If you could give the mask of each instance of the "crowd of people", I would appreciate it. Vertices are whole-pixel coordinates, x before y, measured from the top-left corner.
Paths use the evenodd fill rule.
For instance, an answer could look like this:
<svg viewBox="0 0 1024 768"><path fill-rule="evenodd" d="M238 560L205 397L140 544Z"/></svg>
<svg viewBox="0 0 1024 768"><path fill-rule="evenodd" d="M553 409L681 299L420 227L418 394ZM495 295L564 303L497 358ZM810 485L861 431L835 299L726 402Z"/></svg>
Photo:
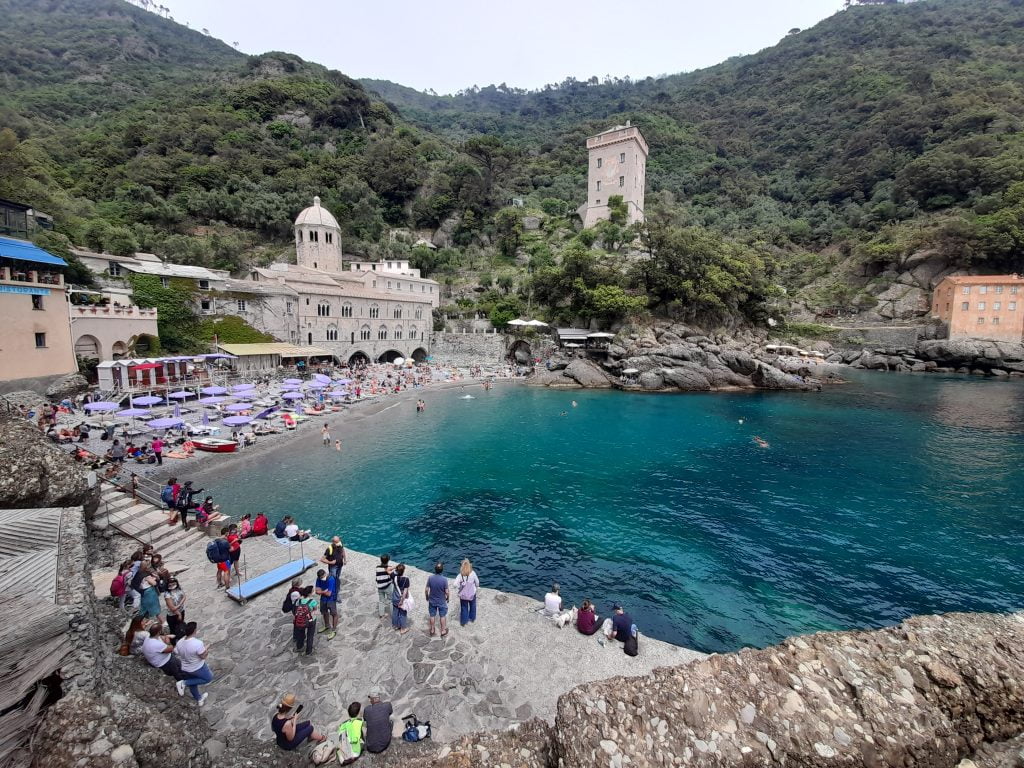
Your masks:
<svg viewBox="0 0 1024 768"><path fill-rule="evenodd" d="M570 625L575 627L581 634L591 636L602 630L598 642L617 641L621 643L626 654L633 656L638 655L638 629L632 618L618 603L614 603L611 609L612 613L601 622L597 607L590 599L584 599L579 607L574 605L566 611L560 592L560 584L553 583L551 589L545 596L541 613L552 620L559 627Z"/></svg>

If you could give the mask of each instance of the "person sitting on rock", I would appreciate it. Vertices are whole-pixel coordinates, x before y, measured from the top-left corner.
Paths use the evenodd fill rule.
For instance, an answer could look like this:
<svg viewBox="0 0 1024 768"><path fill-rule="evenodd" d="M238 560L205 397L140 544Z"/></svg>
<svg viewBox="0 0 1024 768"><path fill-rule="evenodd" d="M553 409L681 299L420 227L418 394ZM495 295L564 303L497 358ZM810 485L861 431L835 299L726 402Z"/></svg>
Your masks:
<svg viewBox="0 0 1024 768"><path fill-rule="evenodd" d="M311 722L307 721L299 722L298 717L303 705L296 706L297 700L294 693L288 693L281 699L276 712L272 719L272 728L278 748L287 751L294 751L308 739L318 743L325 740L326 736L316 731Z"/></svg>
<svg viewBox="0 0 1024 768"><path fill-rule="evenodd" d="M560 588L557 583L553 583L550 592L545 595L543 613L548 616L556 616L562 612L562 599L560 595Z"/></svg>
<svg viewBox="0 0 1024 768"><path fill-rule="evenodd" d="M611 638L624 643L630 634L633 621L629 614L624 612L623 608L618 603L613 606L612 631Z"/></svg>
<svg viewBox="0 0 1024 768"><path fill-rule="evenodd" d="M363 712L363 717L365 724L365 737L363 746L366 751L372 753L380 753L385 751L390 744L393 730L392 714L393 710L391 702L381 702L382 694L380 688L375 688L370 691L369 696L370 703Z"/></svg>
<svg viewBox="0 0 1024 768"><path fill-rule="evenodd" d="M584 600L581 607L578 612L576 624L578 631L582 634L589 636L595 634L599 626L599 617L596 613L595 607L590 600Z"/></svg>

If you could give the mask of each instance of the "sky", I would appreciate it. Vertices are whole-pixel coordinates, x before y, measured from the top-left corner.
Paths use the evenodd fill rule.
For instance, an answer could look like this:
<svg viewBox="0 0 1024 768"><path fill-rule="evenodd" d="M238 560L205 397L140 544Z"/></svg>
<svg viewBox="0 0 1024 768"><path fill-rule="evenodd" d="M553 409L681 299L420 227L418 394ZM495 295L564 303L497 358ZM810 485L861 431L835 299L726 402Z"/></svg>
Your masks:
<svg viewBox="0 0 1024 768"><path fill-rule="evenodd" d="M843 0L525 0L504 3L499 0L378 0L374 3L339 0L162 0L175 20L202 29L247 53L284 50L352 76L389 80L422 90L450 93L475 85L501 84L532 89L573 76L584 80L593 75L640 78L694 70L774 45L793 28L805 29L841 9Z"/></svg>

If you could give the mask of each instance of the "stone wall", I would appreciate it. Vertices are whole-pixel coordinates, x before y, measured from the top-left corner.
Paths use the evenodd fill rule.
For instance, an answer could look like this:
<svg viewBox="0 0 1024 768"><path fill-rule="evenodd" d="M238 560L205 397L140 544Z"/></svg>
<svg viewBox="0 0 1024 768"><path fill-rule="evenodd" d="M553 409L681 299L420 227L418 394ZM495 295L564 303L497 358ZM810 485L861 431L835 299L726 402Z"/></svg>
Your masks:
<svg viewBox="0 0 1024 768"><path fill-rule="evenodd" d="M913 349L920 339L929 337L929 326L877 326L843 327L839 338L835 342L835 346L844 347L851 343L858 346L863 345ZM850 343L846 340L856 340Z"/></svg>
<svg viewBox="0 0 1024 768"><path fill-rule="evenodd" d="M504 362L507 344L505 335L493 333L461 333L433 332L431 343L431 354L435 363L463 367L476 366L493 366Z"/></svg>
<svg viewBox="0 0 1024 768"><path fill-rule="evenodd" d="M81 507L64 508L61 517L56 592L56 603L69 617L69 634L74 650L73 660L62 668L63 693L78 689L92 690L96 683L96 653L99 646L98 624L95 609L96 604L87 541L87 529L84 512Z"/></svg>

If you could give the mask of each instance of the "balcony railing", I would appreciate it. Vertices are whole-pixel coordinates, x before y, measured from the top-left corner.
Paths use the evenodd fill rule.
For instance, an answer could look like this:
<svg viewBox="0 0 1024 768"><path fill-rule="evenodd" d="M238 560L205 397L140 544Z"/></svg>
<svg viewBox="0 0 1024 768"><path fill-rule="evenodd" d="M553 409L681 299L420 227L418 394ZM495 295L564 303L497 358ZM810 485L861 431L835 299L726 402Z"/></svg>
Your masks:
<svg viewBox="0 0 1024 768"><path fill-rule="evenodd" d="M0 270L0 281L16 282L64 287L63 273L28 269L23 270L16 267L2 266Z"/></svg>
<svg viewBox="0 0 1024 768"><path fill-rule="evenodd" d="M133 306L71 305L72 317L135 319L158 319L158 312L157 308L144 308Z"/></svg>

